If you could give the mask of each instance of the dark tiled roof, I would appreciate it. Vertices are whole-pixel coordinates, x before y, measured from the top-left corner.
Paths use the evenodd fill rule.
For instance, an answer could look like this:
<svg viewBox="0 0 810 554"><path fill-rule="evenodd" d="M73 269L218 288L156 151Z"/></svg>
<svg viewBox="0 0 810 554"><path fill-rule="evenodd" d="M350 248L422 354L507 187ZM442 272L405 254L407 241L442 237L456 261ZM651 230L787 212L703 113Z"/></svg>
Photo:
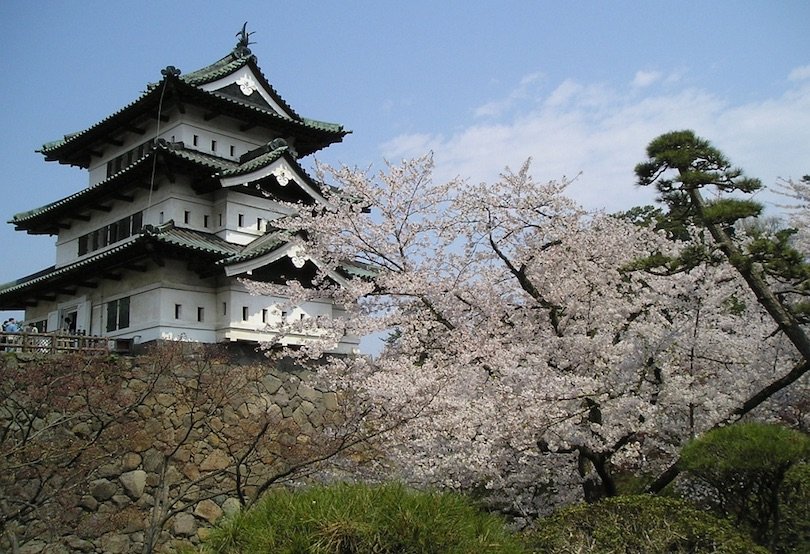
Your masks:
<svg viewBox="0 0 810 554"><path fill-rule="evenodd" d="M66 135L61 139L45 143L38 151L46 155L46 159L55 159L58 150L93 131L111 125L113 121L128 112L136 115L146 109L148 104L157 102L166 83L173 80L177 84L182 83L207 98L248 109L257 114L293 125L305 130L343 135L349 133L339 124L300 117L275 90L255 63L255 57L251 55L246 57L238 55L235 51L207 67L177 77L168 72L160 82L148 86L146 91L135 100L87 129ZM292 117L288 118L274 111L239 99L225 94L204 91L198 86L217 80L247 65L251 67L274 98Z"/></svg>
<svg viewBox="0 0 810 554"><path fill-rule="evenodd" d="M90 266L111 257L123 251L132 247L135 241L132 240L95 255L86 258L59 268L51 267L13 282L4 285L0 285L0 295L4 295L15 292L26 288L78 270L82 268Z"/></svg>
<svg viewBox="0 0 810 554"><path fill-rule="evenodd" d="M85 188L69 196L62 199L40 207L13 215L11 220L7 223L16 224L20 224L40 216L61 207L65 207L78 202L98 191L106 188L112 183L117 181L123 176L130 174L143 165L150 155L146 155L109 177L95 184Z"/></svg>
<svg viewBox="0 0 810 554"><path fill-rule="evenodd" d="M173 145L166 149L172 154L179 158L186 160L211 169L217 172L236 170L239 166L238 162L230 160L195 150L186 148L179 145Z"/></svg>
<svg viewBox="0 0 810 554"><path fill-rule="evenodd" d="M237 166L223 170L216 174L220 177L227 177L247 174L262 168L274 162L283 156L284 153L288 151L288 147L283 147L274 149L268 152L251 159Z"/></svg>
<svg viewBox="0 0 810 554"><path fill-rule="evenodd" d="M159 227L147 226L137 235L109 249L61 267L51 267L13 282L0 285L0 296L5 296L42 283L86 269L103 262L127 251L134 251L137 247L149 242L155 242L177 247L181 249L211 255L215 258L223 258L239 253L243 247L235 244L229 243L212 234L181 228L174 227L174 223L170 222Z"/></svg>
<svg viewBox="0 0 810 554"><path fill-rule="evenodd" d="M185 228L175 227L173 223L157 227L146 226L142 234L155 241L195 251L224 256L230 256L238 253L244 249L241 245L230 243L210 233L206 233Z"/></svg>
<svg viewBox="0 0 810 554"><path fill-rule="evenodd" d="M279 231L272 231L256 239L243 247L239 253L217 262L217 265L230 265L256 258L267 253L277 249L288 241L288 237L286 233Z"/></svg>
<svg viewBox="0 0 810 554"><path fill-rule="evenodd" d="M83 189L65 198L37 208L16 214L12 218L9 223L20 226L60 209L77 208L84 202L95 196L100 196L109 192L114 192L114 188L140 169L147 165L157 151L211 170L212 177L216 172L236 170L240 165L236 162L194 150L185 149L181 144L171 144L160 141L147 154L104 180Z"/></svg>
<svg viewBox="0 0 810 554"><path fill-rule="evenodd" d="M181 74L181 79L186 82L197 87L220 79L238 70L247 65L250 60L251 56L239 56L236 52L232 52L210 65L185 74Z"/></svg>

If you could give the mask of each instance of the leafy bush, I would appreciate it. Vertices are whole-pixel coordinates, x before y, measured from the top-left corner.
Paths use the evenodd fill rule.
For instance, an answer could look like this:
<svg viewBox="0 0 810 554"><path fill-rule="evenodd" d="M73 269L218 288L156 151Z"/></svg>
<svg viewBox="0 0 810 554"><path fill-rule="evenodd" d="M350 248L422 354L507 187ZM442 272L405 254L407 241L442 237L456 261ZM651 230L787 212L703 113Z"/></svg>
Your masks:
<svg viewBox="0 0 810 554"><path fill-rule="evenodd" d="M810 439L803 433L780 426L757 423L743 423L713 430L687 444L682 450L680 463L683 469L708 484L712 493L705 503L721 517L732 517L739 526L750 531L757 542L775 549L776 539L780 533L780 509L779 492L789 468L810 457Z"/></svg>
<svg viewBox="0 0 810 554"><path fill-rule="evenodd" d="M569 507L537 522L532 530L526 533L527 540L536 554L613 553L620 552L654 554L664 553L695 554L711 553L720 554L767 554L766 550L754 544L750 538L736 530L730 523L698 510L682 500L646 495L613 497L594 504L582 504Z"/></svg>
<svg viewBox="0 0 810 554"><path fill-rule="evenodd" d="M374 486L341 484L327 487L315 487L293 492L280 489L271 492L250 510L233 516L211 532L202 551L226 554L262 552L285 554L302 554L425 553L524 553L518 538L507 531L502 521L475 508L469 500L459 495L415 492L399 485Z"/></svg>
<svg viewBox="0 0 810 554"><path fill-rule="evenodd" d="M779 553L800 552L810 552L810 511L808 507L810 503L810 463L801 463L791 468L786 475L780 491L781 522L774 551Z"/></svg>

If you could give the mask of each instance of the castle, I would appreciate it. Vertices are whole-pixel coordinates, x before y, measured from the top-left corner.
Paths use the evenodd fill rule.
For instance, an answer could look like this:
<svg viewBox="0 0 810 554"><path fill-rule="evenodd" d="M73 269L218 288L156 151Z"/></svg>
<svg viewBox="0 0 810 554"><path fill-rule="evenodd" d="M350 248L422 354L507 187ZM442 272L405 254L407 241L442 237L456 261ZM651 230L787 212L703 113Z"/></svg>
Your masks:
<svg viewBox="0 0 810 554"><path fill-rule="evenodd" d="M0 310L25 310L25 320L42 332L62 330L140 342L177 339L207 343L241 341L274 343L274 329L284 322L314 317L340 317L343 308L326 300L284 308L288 302L284 297L252 296L239 278L282 284L294 279L308 287L318 270L316 263L273 226L273 222L324 201L323 185L308 175L299 160L343 139L348 132L341 125L300 117L269 83L249 48L249 34L243 28L236 46L227 56L201 69L185 74L170 65L161 71L162 79L131 103L88 128L40 147L45 159L88 170L89 185L78 192L44 206L14 215L10 222L18 230L57 237L55 265L0 287ZM349 263L328 276L339 285L363 270ZM344 353L355 352L360 339L344 336L336 351ZM309 337L287 334L281 342L297 344Z"/></svg>

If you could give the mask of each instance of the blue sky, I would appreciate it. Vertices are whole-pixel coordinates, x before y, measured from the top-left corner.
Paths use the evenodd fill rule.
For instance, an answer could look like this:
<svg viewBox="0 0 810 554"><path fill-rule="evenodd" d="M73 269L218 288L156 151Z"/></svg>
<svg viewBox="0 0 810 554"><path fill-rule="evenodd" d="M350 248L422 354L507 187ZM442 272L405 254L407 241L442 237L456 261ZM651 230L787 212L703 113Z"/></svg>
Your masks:
<svg viewBox="0 0 810 554"><path fill-rule="evenodd" d="M460 175L474 181L494 179L506 165L515 167L532 156L534 177L544 180L580 175L569 192L589 208L612 211L651 202L650 193L633 188L633 165L643 158L645 145L660 132L690 127L716 144L749 173L771 186L778 177L797 177L810 172L810 3L805 1L645 2L411 1L324 2L50 1L6 0L0 4L0 76L0 161L3 165L1 216L5 222L13 215L71 194L86 185L86 175L77 169L46 162L34 149L69 132L83 130L131 101L170 64L188 73L225 55L235 45L235 34L247 20L260 66L282 96L303 116L341 123L354 132L341 143L316 156L324 162L382 168L383 162L434 151L438 179ZM4 224L0 229L0 282L6 282L53 264L53 238L30 237Z"/></svg>

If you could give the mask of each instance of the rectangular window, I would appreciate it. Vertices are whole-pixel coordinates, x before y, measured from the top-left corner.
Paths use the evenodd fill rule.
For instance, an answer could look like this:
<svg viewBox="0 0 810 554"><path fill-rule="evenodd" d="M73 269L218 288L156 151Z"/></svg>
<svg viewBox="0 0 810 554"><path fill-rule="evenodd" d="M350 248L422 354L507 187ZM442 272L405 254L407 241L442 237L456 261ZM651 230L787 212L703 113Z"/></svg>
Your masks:
<svg viewBox="0 0 810 554"><path fill-rule="evenodd" d="M132 215L132 233L135 234L139 232L143 226L143 212L138 212Z"/></svg>
<svg viewBox="0 0 810 554"><path fill-rule="evenodd" d="M258 219L257 217L257 229L258 231L262 231L263 229L263 220L260 216Z"/></svg>
<svg viewBox="0 0 810 554"><path fill-rule="evenodd" d="M117 239L118 227L118 222L114 222L108 226L107 243L110 244L117 242L118 238Z"/></svg>
<svg viewBox="0 0 810 554"><path fill-rule="evenodd" d="M261 317L262 323L267 323L268 315L268 309L262 309Z"/></svg>
<svg viewBox="0 0 810 554"><path fill-rule="evenodd" d="M227 302L223 302L222 305L222 310L223 315L227 315Z"/></svg>
<svg viewBox="0 0 810 554"><path fill-rule="evenodd" d="M131 216L128 216L116 222L117 228L117 241L123 240L131 235Z"/></svg>
<svg viewBox="0 0 810 554"><path fill-rule="evenodd" d="M78 242L78 255L81 256L88 252L88 235L84 235L79 237Z"/></svg>
<svg viewBox="0 0 810 554"><path fill-rule="evenodd" d="M118 300L118 328L120 329L128 327L130 324L130 297L125 297Z"/></svg>
<svg viewBox="0 0 810 554"><path fill-rule="evenodd" d="M209 226L209 215L204 215L203 218L203 226L206 228L210 227Z"/></svg>
<svg viewBox="0 0 810 554"><path fill-rule="evenodd" d="M218 223L219 227L222 227L223 223L223 218L222 213L219 213L218 216Z"/></svg>
<svg viewBox="0 0 810 554"><path fill-rule="evenodd" d="M244 214L238 214L238 227L244 227Z"/></svg>
<svg viewBox="0 0 810 554"><path fill-rule="evenodd" d="M229 150L229 155L232 157L236 156L235 155L235 147L234 145L230 145Z"/></svg>
<svg viewBox="0 0 810 554"><path fill-rule="evenodd" d="M193 135L193 139L192 142L193 146L198 146L199 138L197 134Z"/></svg>
<svg viewBox="0 0 810 554"><path fill-rule="evenodd" d="M130 297L124 297L107 303L107 310L106 331L110 332L125 328L130 325Z"/></svg>
<svg viewBox="0 0 810 554"><path fill-rule="evenodd" d="M249 310L248 307L244 306L242 308L242 320L247 322L249 314Z"/></svg>
<svg viewBox="0 0 810 554"><path fill-rule="evenodd" d="M190 220L190 211L184 211L184 222L185 224L189 224Z"/></svg>
<svg viewBox="0 0 810 554"><path fill-rule="evenodd" d="M215 140L211 140L211 150L212 152L216 152L217 146L217 141Z"/></svg>
<svg viewBox="0 0 810 554"><path fill-rule="evenodd" d="M160 212L159 213L159 224L163 224L164 222L164 212L162 211Z"/></svg>
<svg viewBox="0 0 810 554"><path fill-rule="evenodd" d="M182 305L180 304L175 304L174 311L174 315L175 319L180 319L182 314Z"/></svg>
<svg viewBox="0 0 810 554"><path fill-rule="evenodd" d="M203 322L204 320L204 308L202 307L198 307L197 310L197 321L199 322Z"/></svg>

